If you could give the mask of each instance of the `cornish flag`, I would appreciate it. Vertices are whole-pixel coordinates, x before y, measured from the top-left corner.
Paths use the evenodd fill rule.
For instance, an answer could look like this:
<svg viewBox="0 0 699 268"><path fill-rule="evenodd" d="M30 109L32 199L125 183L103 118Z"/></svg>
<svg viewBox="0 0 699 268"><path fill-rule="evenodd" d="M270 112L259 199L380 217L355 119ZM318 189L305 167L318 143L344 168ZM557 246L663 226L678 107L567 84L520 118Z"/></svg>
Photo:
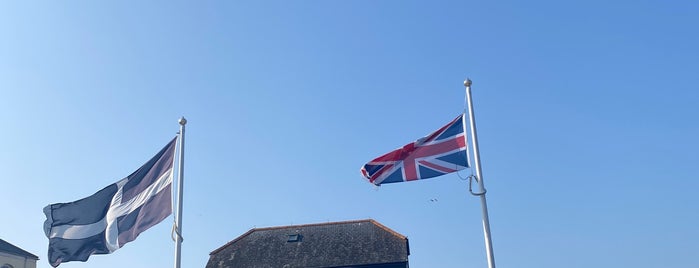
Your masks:
<svg viewBox="0 0 699 268"><path fill-rule="evenodd" d="M171 188L173 176L173 164L176 141L176 137L157 154L144 165L127 177L99 191L91 196L69 203L58 203L49 205L43 209L47 219L44 224L44 231L49 239L48 260L53 267L57 267L62 263L72 261L87 261L92 254L109 254L120 248L125 244L135 239L142 232L162 221L172 213L172 205Z"/></svg>
<svg viewBox="0 0 699 268"><path fill-rule="evenodd" d="M371 183L378 186L384 183L391 183L431 178L464 169L468 167L466 139L463 126L463 113L443 127L427 136L381 156L365 164L361 169L362 175Z"/></svg>

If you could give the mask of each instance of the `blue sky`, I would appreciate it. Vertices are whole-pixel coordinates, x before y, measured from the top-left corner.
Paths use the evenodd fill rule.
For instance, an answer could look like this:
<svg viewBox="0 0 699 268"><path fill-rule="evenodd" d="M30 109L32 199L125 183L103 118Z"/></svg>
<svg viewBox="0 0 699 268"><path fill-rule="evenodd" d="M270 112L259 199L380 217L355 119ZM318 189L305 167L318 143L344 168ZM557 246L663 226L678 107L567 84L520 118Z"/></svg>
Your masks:
<svg viewBox="0 0 699 268"><path fill-rule="evenodd" d="M118 3L27 1L0 3L0 186L1 206L0 237L41 257L38 267L47 267L42 207L52 203L78 200L128 175L163 147L176 134L180 115L188 118L185 176L184 235L182 267L204 267L211 251L255 227L373 218L409 238L411 267L486 267L479 200L468 193L468 184L455 174L417 182L385 185L377 189L362 179L358 170L366 161L438 129L462 111L464 99L463 79L471 77L486 186L497 267L697 267L699 246L698 144L699 65L698 4L688 1L508 1L492 3L469 1L253 1L242 2L122 1ZM172 216L112 255L94 256L86 263L70 262L60 267L172 267L174 246L170 239Z"/></svg>

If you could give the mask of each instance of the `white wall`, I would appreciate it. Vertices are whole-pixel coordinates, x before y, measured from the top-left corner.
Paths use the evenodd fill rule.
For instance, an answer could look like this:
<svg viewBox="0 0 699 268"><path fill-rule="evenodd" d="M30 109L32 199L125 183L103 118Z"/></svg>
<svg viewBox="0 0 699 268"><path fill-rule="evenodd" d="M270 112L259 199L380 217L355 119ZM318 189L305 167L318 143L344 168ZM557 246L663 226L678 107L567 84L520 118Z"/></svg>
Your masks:
<svg viewBox="0 0 699 268"><path fill-rule="evenodd" d="M6 264L12 265L12 267L17 268L36 268L36 260L19 256L8 254L9 253L0 252L0 267L1 267Z"/></svg>

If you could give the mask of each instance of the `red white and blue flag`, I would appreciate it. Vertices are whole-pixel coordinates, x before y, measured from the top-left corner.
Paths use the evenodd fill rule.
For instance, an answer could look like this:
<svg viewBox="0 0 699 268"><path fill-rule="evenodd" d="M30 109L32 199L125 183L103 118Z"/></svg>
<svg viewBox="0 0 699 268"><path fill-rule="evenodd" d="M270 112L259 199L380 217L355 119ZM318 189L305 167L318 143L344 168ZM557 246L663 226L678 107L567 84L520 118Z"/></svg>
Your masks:
<svg viewBox="0 0 699 268"><path fill-rule="evenodd" d="M381 156L365 164L361 169L362 175L371 183L378 186L384 183L391 183L431 178L458 171L468 167L468 157L462 114L438 130L418 140Z"/></svg>

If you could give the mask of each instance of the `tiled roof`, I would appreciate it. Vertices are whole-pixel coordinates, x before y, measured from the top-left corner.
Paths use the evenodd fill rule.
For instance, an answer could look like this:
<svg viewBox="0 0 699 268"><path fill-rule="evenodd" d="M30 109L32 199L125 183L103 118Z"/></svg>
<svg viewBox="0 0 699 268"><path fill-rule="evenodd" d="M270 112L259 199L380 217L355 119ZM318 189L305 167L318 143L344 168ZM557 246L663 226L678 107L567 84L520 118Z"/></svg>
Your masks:
<svg viewBox="0 0 699 268"><path fill-rule="evenodd" d="M244 234L212 252L206 268L235 267L337 267L387 263L404 263L408 261L409 250L407 238L373 220L364 220L285 226L252 229Z"/></svg>
<svg viewBox="0 0 699 268"><path fill-rule="evenodd" d="M16 246L9 243L4 240L0 239L0 252L8 253L14 255L20 256L37 260L39 259L37 256L30 253Z"/></svg>

